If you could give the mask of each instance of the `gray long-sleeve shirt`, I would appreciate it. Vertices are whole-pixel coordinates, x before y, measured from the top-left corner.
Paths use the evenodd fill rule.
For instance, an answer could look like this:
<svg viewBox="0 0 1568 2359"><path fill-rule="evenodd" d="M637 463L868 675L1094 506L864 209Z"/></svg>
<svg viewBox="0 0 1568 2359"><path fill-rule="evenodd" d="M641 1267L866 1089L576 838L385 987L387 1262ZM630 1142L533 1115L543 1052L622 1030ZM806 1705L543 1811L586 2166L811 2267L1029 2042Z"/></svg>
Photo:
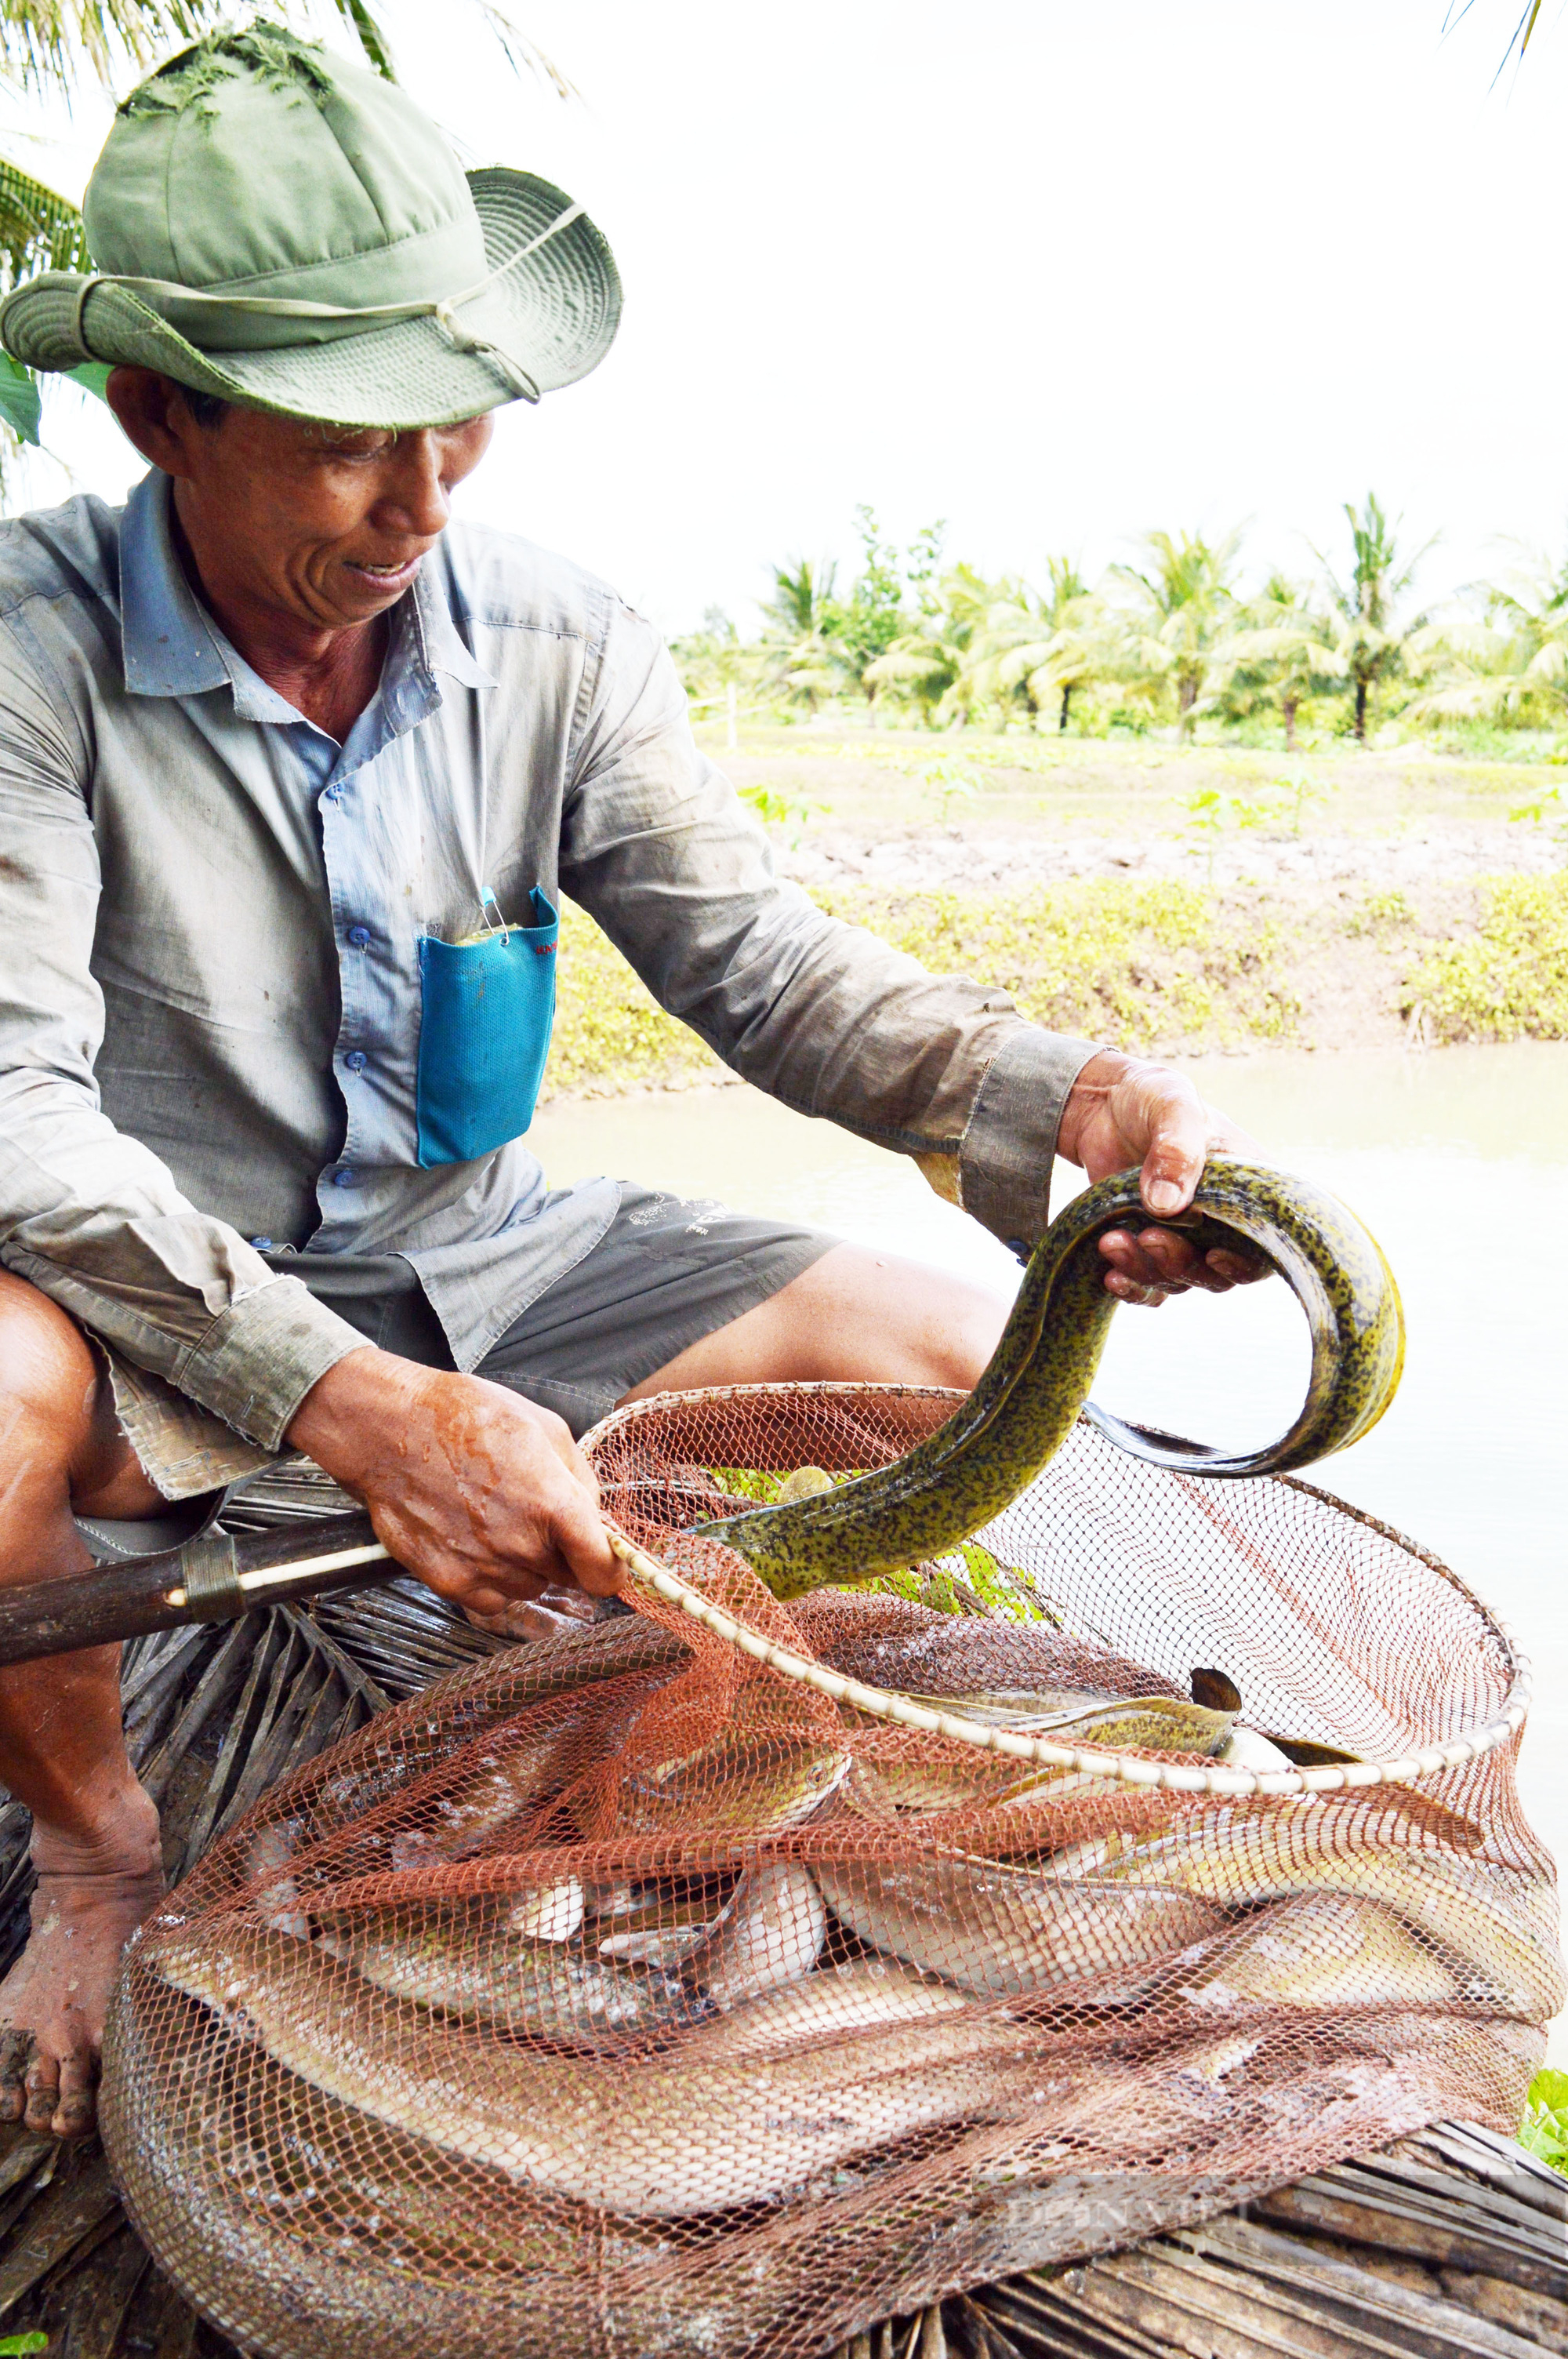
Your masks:
<svg viewBox="0 0 1568 2359"><path fill-rule="evenodd" d="M796 1108L917 1157L935 1184L1007 1240L1038 1235L1062 1102L1090 1047L1025 1024L1001 991L935 977L775 877L762 832L691 739L683 693L656 633L600 582L516 538L454 524L395 611L380 691L341 748L270 690L231 647L188 583L172 543L168 479L151 474L120 512L87 497L0 526L0 1256L113 1346L266 1449L276 1448L306 1391L362 1337L264 1259L254 1239L311 1254L400 1252L411 1262L464 1369L606 1231L618 1198L609 1180L553 1191L522 1139L471 1162L418 1169L416 1140L421 936L471 936L485 889L509 915L562 887L591 913L660 1000L744 1077Z"/></svg>

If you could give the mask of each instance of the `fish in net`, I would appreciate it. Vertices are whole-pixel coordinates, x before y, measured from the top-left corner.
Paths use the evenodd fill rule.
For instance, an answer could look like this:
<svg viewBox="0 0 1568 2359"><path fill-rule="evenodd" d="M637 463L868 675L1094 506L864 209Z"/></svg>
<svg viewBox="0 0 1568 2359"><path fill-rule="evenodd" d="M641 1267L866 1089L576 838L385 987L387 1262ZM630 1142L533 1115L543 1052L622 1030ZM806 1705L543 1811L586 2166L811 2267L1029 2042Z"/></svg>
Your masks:
<svg viewBox="0 0 1568 2359"><path fill-rule="evenodd" d="M868 1386L785 1386L667 1397L618 1411L589 1440L606 1510L641 1567L627 1614L482 1660L395 1709L279 1785L203 1861L128 1951L104 2053L103 2129L135 2223L182 2291L242 2344L278 2359L659 2353L809 2359L879 2320L973 2285L1195 2221L1447 2116L1512 2130L1563 1993L1551 1863L1520 1813L1513 1774L1527 1689L1507 1630L1425 1550L1292 1478L1218 1479L1135 1460L1083 1421L1026 1491L958 1548L873 1584L780 1600L721 1531L742 1506L837 1488L914 1450L953 1414L955 1396Z"/></svg>

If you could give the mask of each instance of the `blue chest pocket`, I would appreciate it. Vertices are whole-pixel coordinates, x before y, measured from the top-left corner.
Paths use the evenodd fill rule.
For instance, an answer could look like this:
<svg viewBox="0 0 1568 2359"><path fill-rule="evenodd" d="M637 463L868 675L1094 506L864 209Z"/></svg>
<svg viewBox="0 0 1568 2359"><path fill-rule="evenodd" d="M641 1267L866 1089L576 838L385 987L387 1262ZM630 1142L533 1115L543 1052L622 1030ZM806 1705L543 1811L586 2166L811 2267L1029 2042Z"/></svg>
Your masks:
<svg viewBox="0 0 1568 2359"><path fill-rule="evenodd" d="M536 886L530 895L530 925L496 930L458 944L427 936L420 939L421 1020L416 1102L418 1162L421 1169L475 1159L528 1131L548 1052L554 1016L558 914Z"/></svg>

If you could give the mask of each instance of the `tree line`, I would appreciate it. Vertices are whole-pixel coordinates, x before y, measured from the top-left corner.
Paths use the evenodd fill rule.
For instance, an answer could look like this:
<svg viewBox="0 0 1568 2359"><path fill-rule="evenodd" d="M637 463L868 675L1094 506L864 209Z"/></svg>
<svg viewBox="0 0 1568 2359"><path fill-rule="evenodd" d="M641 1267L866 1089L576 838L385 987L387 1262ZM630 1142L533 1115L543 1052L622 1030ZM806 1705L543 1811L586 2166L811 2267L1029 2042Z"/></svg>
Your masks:
<svg viewBox="0 0 1568 2359"><path fill-rule="evenodd" d="M836 565L797 558L772 567L760 634L745 638L727 614L710 609L701 629L675 641L674 650L693 705L809 715L832 707L937 729L969 725L1059 732L1168 726L1187 738L1200 721L1278 726L1292 751L1303 726L1364 742L1374 724L1394 718L1418 728L1454 723L1555 729L1568 718L1568 565L1524 564L1510 582L1475 582L1435 615L1411 607L1414 574L1427 549L1402 545L1400 524L1372 494L1343 508L1349 537L1340 562L1319 555L1308 579L1276 572L1249 586L1241 578L1242 537L1149 531L1137 548L1138 562L1115 565L1091 585L1069 556L1050 557L1037 582L944 561L945 526L927 526L903 551L882 538L870 507L856 511L861 562L842 592Z"/></svg>

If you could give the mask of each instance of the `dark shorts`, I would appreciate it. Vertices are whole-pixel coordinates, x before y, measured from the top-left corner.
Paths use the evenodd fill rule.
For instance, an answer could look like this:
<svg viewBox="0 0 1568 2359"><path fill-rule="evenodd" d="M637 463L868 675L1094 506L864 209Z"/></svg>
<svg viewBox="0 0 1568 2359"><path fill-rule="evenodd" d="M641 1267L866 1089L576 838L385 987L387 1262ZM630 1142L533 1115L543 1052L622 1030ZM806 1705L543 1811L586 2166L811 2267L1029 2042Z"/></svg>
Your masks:
<svg viewBox="0 0 1568 2359"><path fill-rule="evenodd" d="M623 1182L619 1211L605 1234L575 1266L543 1292L493 1345L475 1372L557 1412L579 1436L609 1412L624 1394L697 1342L775 1294L840 1241L827 1232L731 1212L711 1201L684 1200ZM430 1366L453 1366L446 1338L410 1265L399 1256L301 1256L287 1265L316 1295L379 1347Z"/></svg>

